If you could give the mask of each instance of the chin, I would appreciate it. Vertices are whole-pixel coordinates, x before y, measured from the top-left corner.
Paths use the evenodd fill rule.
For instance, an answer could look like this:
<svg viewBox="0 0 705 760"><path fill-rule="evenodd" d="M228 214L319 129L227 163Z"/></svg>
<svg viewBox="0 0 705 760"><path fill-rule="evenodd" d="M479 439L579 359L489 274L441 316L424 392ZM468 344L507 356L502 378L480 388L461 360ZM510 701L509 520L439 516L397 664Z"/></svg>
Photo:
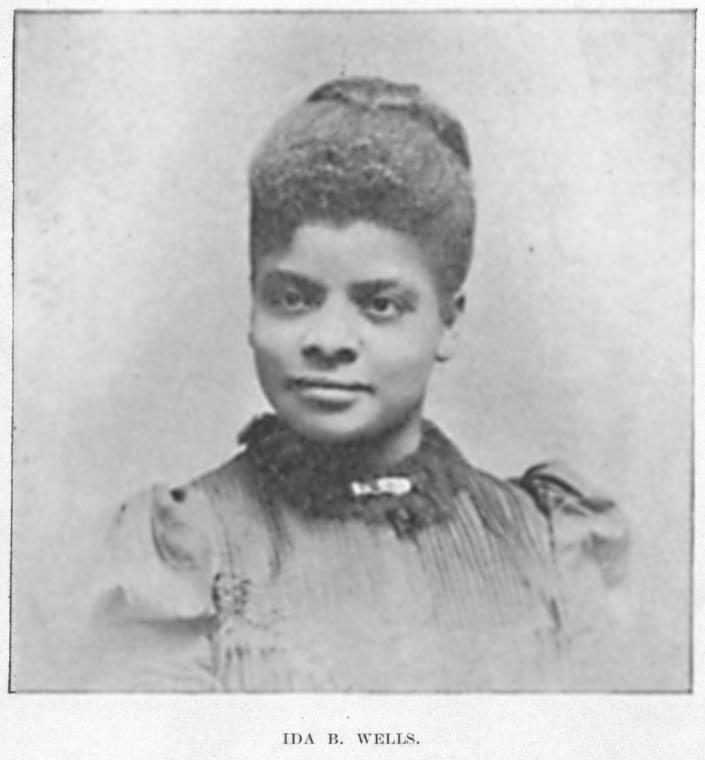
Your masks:
<svg viewBox="0 0 705 760"><path fill-rule="evenodd" d="M408 413L390 417L356 414L349 412L316 414L308 411L304 413L300 410L281 407L276 410L281 420L298 433L309 440L324 444L349 444L367 441L372 442L387 438L394 438L408 426L413 414Z"/></svg>
<svg viewBox="0 0 705 760"><path fill-rule="evenodd" d="M301 435L315 442L333 444L351 443L359 439L374 437L381 431L376 431L374 427L342 419L336 419L334 415L328 415L313 419L309 418L303 419L298 415L288 415L280 413L281 419L290 427Z"/></svg>

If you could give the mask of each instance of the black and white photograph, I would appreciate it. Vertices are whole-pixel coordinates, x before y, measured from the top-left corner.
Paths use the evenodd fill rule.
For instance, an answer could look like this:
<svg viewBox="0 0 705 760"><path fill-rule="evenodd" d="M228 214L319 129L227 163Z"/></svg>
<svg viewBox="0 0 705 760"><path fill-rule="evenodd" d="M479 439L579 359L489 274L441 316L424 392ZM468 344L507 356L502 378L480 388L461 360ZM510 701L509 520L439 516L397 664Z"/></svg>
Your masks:
<svg viewBox="0 0 705 760"><path fill-rule="evenodd" d="M18 694L287 694L312 695L689 694L693 686L693 443L695 11L338 11L26 12L14 13L12 569L9 690ZM418 743L411 729L389 743Z"/></svg>

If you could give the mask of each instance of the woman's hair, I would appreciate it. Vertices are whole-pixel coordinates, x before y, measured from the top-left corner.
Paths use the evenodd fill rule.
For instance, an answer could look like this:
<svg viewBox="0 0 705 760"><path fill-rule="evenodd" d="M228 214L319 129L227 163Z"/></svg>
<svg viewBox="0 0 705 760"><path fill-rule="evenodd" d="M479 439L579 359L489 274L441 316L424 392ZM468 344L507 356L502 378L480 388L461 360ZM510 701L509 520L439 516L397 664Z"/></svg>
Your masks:
<svg viewBox="0 0 705 760"><path fill-rule="evenodd" d="M411 236L429 257L441 293L454 294L465 280L471 258L475 208L470 171L471 163L463 126L451 115L427 97L417 86L399 84L376 78L345 78L323 84L276 123L257 151L250 167L251 223L250 253L253 271L260 256L287 248L298 228L306 222L328 222L340 227L363 219Z"/></svg>

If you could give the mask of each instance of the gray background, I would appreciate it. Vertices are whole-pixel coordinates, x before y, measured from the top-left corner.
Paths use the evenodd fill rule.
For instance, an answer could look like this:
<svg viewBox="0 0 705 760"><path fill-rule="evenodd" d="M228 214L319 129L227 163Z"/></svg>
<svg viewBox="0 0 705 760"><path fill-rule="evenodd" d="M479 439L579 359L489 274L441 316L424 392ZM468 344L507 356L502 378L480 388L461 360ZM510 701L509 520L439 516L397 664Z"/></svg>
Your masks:
<svg viewBox="0 0 705 760"><path fill-rule="evenodd" d="M467 127L474 160L479 212L475 262L468 284L469 305L460 353L435 376L427 409L474 462L501 475L518 474L531 464L558 456L614 494L631 516L635 540L630 587L635 606L644 619L644 668L635 686L674 690L687 685L689 610L691 387L692 15L688 14L337 14L19 15L17 24L15 214L14 685L41 686L43 651L34 632L54 617L52 583L67 575L95 535L88 526L127 495L158 480L176 484L214 466L233 453L237 429L265 405L256 385L245 337L248 310L246 164L258 140L275 117L325 79L345 74L373 74L419 83L457 114Z"/></svg>

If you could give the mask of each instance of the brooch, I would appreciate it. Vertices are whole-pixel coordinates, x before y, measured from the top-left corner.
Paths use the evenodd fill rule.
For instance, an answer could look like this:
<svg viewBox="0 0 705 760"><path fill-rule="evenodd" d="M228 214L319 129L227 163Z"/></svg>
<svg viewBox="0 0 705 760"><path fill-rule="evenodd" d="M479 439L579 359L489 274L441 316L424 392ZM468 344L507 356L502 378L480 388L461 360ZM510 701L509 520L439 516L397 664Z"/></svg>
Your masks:
<svg viewBox="0 0 705 760"><path fill-rule="evenodd" d="M397 476L377 478L367 482L353 481L350 485L350 489L353 496L357 498L364 497L370 497L386 495L397 496L402 496L411 492L413 485L409 478Z"/></svg>

